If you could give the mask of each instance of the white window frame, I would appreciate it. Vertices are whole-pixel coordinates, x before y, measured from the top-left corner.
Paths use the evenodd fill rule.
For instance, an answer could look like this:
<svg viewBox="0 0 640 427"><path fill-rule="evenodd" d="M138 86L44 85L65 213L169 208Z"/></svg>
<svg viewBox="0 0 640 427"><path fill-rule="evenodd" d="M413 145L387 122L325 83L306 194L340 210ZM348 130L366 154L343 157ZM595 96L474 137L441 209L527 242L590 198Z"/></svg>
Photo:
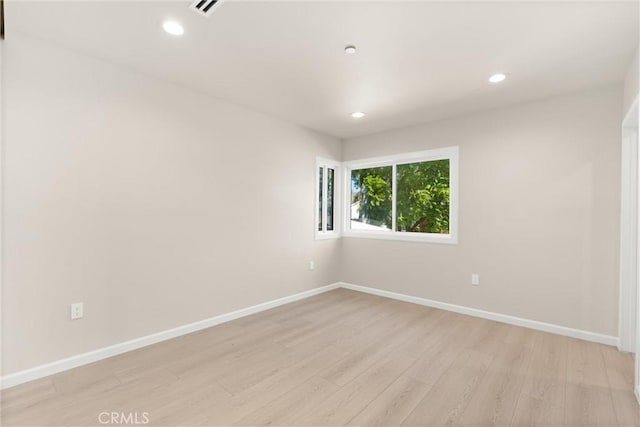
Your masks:
<svg viewBox="0 0 640 427"><path fill-rule="evenodd" d="M342 235L346 237L354 237L393 240L453 244L458 244L458 200L459 168L459 146L448 147L381 157L370 158L344 162L342 170L342 192L343 196L342 203L343 208L342 222L343 226ZM444 159L449 159L450 189L449 234L406 232L396 232L396 169L399 165ZM351 230L351 170L379 167L392 166L392 229L388 231L356 230Z"/></svg>
<svg viewBox="0 0 640 427"><path fill-rule="evenodd" d="M341 191L342 186L341 181L341 163L337 161L318 157L316 159L315 178L315 212L314 216L315 220L314 224L315 236L316 240L336 238L341 237L341 223L342 213L341 200L342 200ZM327 211L328 181L327 177L329 168L334 170L334 181L333 186L334 190L333 207L334 216L333 217L333 230L327 230ZM319 218L319 180L320 178L319 171L322 167L324 176L322 193L323 197L322 202L322 217L323 218ZM322 230L318 230L318 224L322 219Z"/></svg>

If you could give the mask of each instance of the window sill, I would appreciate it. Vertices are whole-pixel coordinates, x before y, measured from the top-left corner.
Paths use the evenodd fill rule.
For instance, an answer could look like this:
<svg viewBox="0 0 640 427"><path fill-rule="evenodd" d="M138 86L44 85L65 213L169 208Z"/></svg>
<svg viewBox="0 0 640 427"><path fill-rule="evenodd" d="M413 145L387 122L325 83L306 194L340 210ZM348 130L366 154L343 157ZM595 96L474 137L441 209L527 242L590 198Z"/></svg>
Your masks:
<svg viewBox="0 0 640 427"><path fill-rule="evenodd" d="M456 236L451 234L445 235L438 234L395 232L388 231L390 232L381 231L383 232L356 232L350 231L348 232L343 232L342 236L347 237L363 238L374 239L387 240L404 241L424 243L451 244L459 244Z"/></svg>
<svg viewBox="0 0 640 427"><path fill-rule="evenodd" d="M339 232L335 231L336 232L329 232L331 233L323 232L316 232L315 236L315 240L320 240L337 239L341 237L341 235Z"/></svg>

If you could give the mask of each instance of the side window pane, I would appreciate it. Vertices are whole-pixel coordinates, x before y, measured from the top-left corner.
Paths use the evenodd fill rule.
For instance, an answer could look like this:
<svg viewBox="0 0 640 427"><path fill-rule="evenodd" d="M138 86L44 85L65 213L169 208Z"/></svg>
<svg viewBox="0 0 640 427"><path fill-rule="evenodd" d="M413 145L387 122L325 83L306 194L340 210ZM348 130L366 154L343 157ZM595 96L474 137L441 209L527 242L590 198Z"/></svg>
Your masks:
<svg viewBox="0 0 640 427"><path fill-rule="evenodd" d="M352 170L351 175L351 187L350 228L356 230L371 230L390 231L392 227L392 166Z"/></svg>
<svg viewBox="0 0 640 427"><path fill-rule="evenodd" d="M322 232L323 228L322 220L323 204L323 176L324 168L319 166L318 193L318 219L317 230Z"/></svg>
<svg viewBox="0 0 640 427"><path fill-rule="evenodd" d="M397 231L427 233L449 233L450 191L449 180L449 159L397 165L396 183L397 189L396 201Z"/></svg>
<svg viewBox="0 0 640 427"><path fill-rule="evenodd" d="M327 231L333 231L334 227L334 191L334 169L328 168L327 171Z"/></svg>

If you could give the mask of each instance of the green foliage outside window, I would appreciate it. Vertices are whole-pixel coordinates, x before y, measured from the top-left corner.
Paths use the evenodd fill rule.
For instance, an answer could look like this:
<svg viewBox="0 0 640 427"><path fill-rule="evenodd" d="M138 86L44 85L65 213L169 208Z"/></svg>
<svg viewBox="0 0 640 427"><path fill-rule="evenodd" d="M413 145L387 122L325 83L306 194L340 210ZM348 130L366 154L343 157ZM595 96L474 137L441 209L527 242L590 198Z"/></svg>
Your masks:
<svg viewBox="0 0 640 427"><path fill-rule="evenodd" d="M397 165L396 224L397 231L427 233L449 233L450 188L449 177L449 159L438 160ZM383 227L388 229L392 229L392 166L354 170L351 174L352 194L352 220Z"/></svg>
<svg viewBox="0 0 640 427"><path fill-rule="evenodd" d="M392 215L392 167L385 167L362 169L352 171L351 177L352 181L352 203L358 204L358 217L352 219L374 225L381 226L391 229Z"/></svg>
<svg viewBox="0 0 640 427"><path fill-rule="evenodd" d="M397 165L397 194L396 199L397 231L431 233L449 233L449 202L450 198L449 173L449 159L439 160L401 165Z"/></svg>

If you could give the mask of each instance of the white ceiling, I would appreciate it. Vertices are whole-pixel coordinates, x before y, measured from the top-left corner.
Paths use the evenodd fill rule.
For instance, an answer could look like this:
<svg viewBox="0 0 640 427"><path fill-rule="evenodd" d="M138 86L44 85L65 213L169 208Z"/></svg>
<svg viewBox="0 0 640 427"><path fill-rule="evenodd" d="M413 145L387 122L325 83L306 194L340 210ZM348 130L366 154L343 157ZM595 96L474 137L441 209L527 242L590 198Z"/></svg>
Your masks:
<svg viewBox="0 0 640 427"><path fill-rule="evenodd" d="M227 1L208 19L188 9L190 1L96 2L38 2L6 0L7 39L14 30L79 50L210 94L339 137L351 137L622 81L638 43L638 2L530 2L508 1L497 2L303 1ZM183 22L185 35L177 38L164 33L161 22L169 18ZM497 71L509 73L508 80L498 85L487 84L487 77ZM359 48L354 56L345 55L342 48L351 43ZM354 121L349 115L353 111L366 111L366 118Z"/></svg>

